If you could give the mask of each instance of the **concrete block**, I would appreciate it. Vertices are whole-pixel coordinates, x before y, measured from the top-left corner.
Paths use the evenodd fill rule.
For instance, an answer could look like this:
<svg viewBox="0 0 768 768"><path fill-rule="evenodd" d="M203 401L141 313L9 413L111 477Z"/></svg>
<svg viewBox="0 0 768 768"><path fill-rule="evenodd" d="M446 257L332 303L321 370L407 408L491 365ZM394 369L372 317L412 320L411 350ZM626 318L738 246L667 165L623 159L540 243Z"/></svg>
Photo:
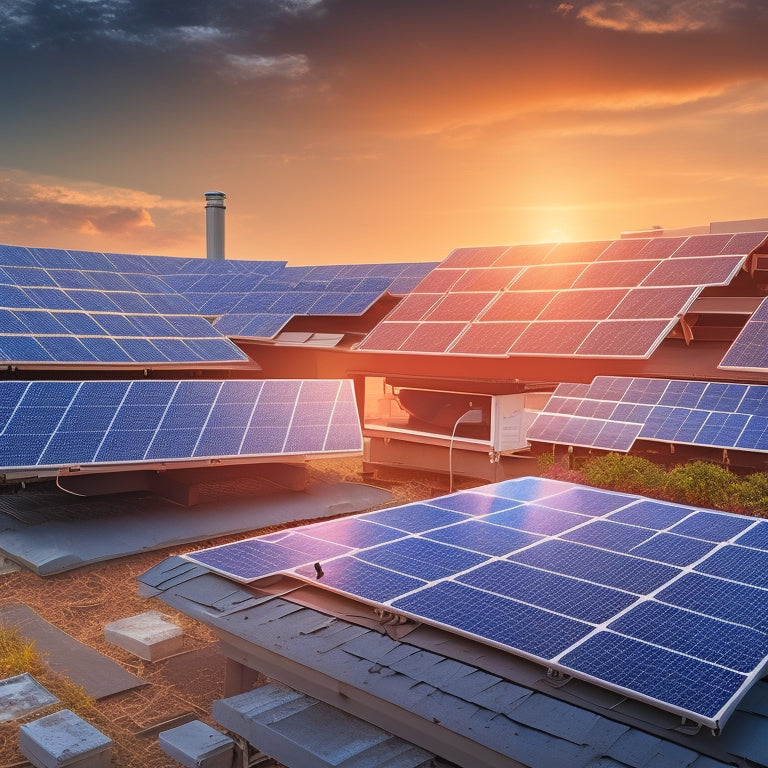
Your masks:
<svg viewBox="0 0 768 768"><path fill-rule="evenodd" d="M154 661L182 652L184 640L182 629L170 621L168 616L157 611L150 611L145 613L112 622L105 626L105 640L145 660Z"/></svg>
<svg viewBox="0 0 768 768"><path fill-rule="evenodd" d="M21 751L30 762L37 768L105 768L111 764L113 742L93 726L69 710L62 710L19 727L19 743Z"/></svg>
<svg viewBox="0 0 768 768"><path fill-rule="evenodd" d="M0 680L0 723L16 719L53 704L57 703L59 699L51 693L27 673Z"/></svg>
<svg viewBox="0 0 768 768"><path fill-rule="evenodd" d="M158 737L159 746L164 752L187 768L230 768L234 758L234 739L198 720L196 720L160 733Z"/></svg>

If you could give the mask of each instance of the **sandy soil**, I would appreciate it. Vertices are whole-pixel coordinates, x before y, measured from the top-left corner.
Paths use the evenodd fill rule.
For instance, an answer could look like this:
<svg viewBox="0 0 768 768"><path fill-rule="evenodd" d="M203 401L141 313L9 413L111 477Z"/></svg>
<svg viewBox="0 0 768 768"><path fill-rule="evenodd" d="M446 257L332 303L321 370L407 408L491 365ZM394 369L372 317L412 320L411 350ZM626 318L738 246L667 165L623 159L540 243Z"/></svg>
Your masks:
<svg viewBox="0 0 768 768"><path fill-rule="evenodd" d="M0 575L0 605L23 603L56 627L112 659L145 681L146 685L92 703L72 701L70 707L114 741L113 766L127 768L169 768L179 765L158 748L157 731L165 729L158 723L179 715L196 718L215 726L210 716L212 702L223 695L223 657L218 653L215 638L208 628L175 611L156 599L139 597L136 577L171 555L188 551L193 546L184 546L139 554L74 570L60 575L40 577L26 570ZM185 631L185 649L183 654L167 661L146 662L105 641L103 627L109 622L155 609L165 613ZM362 462L358 460L321 460L310 464L310 480L364 482L386 488L393 493L393 505L420 500L447 492L447 479L406 472L390 472L375 479L362 474ZM0 724L0 768L28 765L18 747L18 729L20 724L56 710L60 705L22 719ZM41 682L58 694L62 681L43 669ZM263 529L215 541L235 540L268 531Z"/></svg>

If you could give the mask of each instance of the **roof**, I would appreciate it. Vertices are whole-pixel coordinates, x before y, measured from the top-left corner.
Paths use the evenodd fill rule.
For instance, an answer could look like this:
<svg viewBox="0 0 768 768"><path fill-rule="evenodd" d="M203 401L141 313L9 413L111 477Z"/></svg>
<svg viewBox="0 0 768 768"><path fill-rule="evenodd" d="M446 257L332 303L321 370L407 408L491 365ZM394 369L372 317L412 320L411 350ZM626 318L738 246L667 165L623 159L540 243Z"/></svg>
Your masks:
<svg viewBox="0 0 768 768"><path fill-rule="evenodd" d="M511 766L592 768L717 768L728 764L768 766L768 747L763 736L768 725L768 682L761 680L746 694L719 737L702 729L690 734L677 717L582 682L551 680L540 666L422 624L403 635L403 627L382 625L371 608L283 580L270 586L268 592L238 585L197 565L173 556L141 576L142 590L209 626L219 635L225 653L292 687L370 721L376 725L464 766Z"/></svg>

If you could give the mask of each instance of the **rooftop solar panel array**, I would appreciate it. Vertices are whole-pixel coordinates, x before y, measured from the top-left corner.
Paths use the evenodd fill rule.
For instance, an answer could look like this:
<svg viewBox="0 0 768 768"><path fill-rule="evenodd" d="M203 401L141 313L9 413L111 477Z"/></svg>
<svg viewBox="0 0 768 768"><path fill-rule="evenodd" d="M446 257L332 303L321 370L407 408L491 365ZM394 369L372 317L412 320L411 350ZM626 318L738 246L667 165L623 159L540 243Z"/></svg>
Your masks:
<svg viewBox="0 0 768 768"><path fill-rule="evenodd" d="M768 654L768 521L699 509L539 478L521 478L414 504L296 528L188 554L187 558L238 581L249 582L281 572L503 649L548 667L656 706L718 730L753 683L766 672Z"/></svg>
<svg viewBox="0 0 768 768"><path fill-rule="evenodd" d="M434 267L433 263L405 263L288 267L281 261L221 261L0 246L0 360L12 364L40 363L129 364L245 362L249 360L226 336L274 338L294 316L361 315L387 292L397 295L406 294Z"/></svg>
<svg viewBox="0 0 768 768"><path fill-rule="evenodd" d="M188 301L155 275L130 271L130 264L120 264L120 257L102 254L0 246L0 359L7 364L49 363L64 364L185 364L247 362L248 358L229 340L202 318Z"/></svg>
<svg viewBox="0 0 768 768"><path fill-rule="evenodd" d="M505 357L536 356L643 359L649 357L705 287L730 284L750 253L767 240L768 232L667 238L643 238L613 241L468 248L456 249L365 337L357 348L368 351Z"/></svg>
<svg viewBox="0 0 768 768"><path fill-rule="evenodd" d="M637 439L729 449L768 452L768 385L754 385L714 382L599 376L590 385L572 384L559 385L544 408L536 417L526 433L529 440L624 452L629 451Z"/></svg>
<svg viewBox="0 0 768 768"><path fill-rule="evenodd" d="M362 448L362 435L351 380L246 380L20 381L0 381L0 470L200 459L360 452Z"/></svg>

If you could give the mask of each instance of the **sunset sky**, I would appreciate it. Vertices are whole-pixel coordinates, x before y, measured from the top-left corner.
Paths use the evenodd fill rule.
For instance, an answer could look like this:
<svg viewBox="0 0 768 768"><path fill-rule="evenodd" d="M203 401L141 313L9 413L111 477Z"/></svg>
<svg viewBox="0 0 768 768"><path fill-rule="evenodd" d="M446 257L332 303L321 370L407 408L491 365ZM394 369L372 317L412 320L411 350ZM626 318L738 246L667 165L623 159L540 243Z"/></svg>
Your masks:
<svg viewBox="0 0 768 768"><path fill-rule="evenodd" d="M227 194L227 257L283 260L293 264L383 261L442 260L454 246L612 238L625 229L686 227L718 220L768 217L768 4L763 0L608 0L591 2L547 0L183 0L4 0L0 9L0 242L45 247L193 256L205 255L204 191L221 190Z"/></svg>

